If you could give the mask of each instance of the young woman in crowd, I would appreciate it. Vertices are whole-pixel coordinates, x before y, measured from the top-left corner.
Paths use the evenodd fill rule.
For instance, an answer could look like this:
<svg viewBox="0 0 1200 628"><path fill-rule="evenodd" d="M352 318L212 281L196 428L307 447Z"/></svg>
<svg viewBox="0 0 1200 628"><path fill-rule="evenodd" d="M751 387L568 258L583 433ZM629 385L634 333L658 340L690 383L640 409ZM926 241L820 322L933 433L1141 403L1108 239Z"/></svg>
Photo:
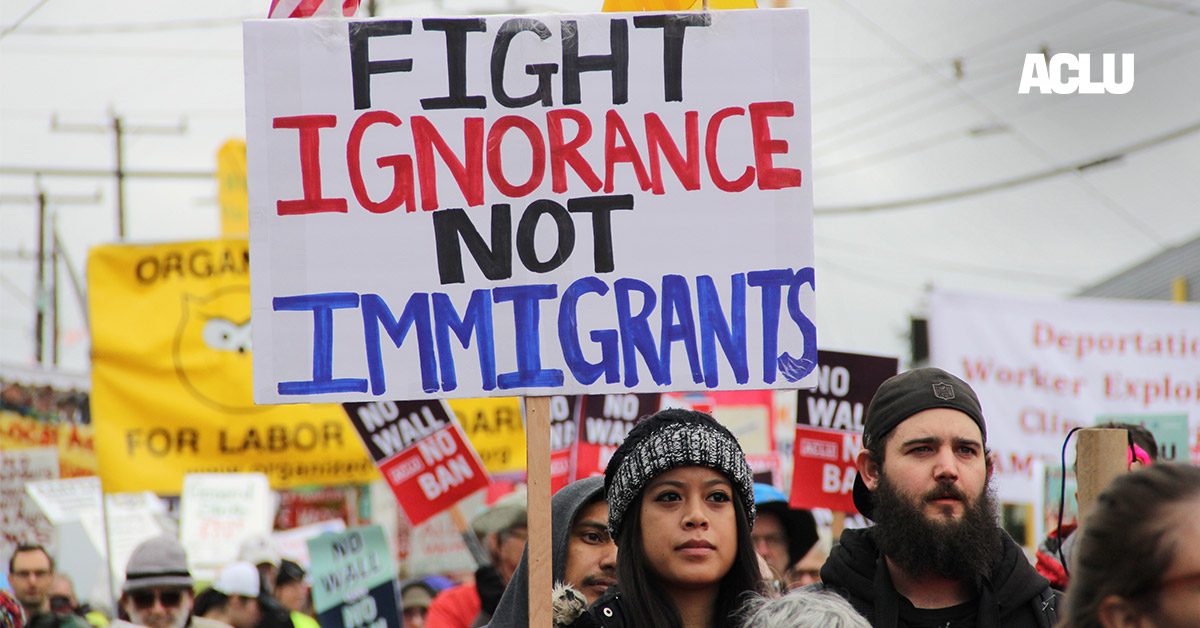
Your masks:
<svg viewBox="0 0 1200 628"><path fill-rule="evenodd" d="M618 547L617 584L573 622L576 628L599 625L608 628L723 628L741 624L736 612L749 594L759 592L763 582L750 534L755 515L752 474L736 438L708 414L669 408L639 422L614 454L605 471L605 482L609 512L609 529Z"/></svg>
<svg viewBox="0 0 1200 628"><path fill-rule="evenodd" d="M1074 554L1070 558L1071 587L1066 599L1066 608L1060 628L1200 628L1200 468L1177 464L1156 464L1118 478L1100 494L1088 515Z"/></svg>

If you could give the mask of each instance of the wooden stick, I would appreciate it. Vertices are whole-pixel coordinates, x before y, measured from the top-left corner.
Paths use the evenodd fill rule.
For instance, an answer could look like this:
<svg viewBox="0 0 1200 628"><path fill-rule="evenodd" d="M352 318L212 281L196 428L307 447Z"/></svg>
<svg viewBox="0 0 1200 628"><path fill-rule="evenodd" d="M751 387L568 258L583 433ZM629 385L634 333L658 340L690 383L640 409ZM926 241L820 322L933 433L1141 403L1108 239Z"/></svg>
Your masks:
<svg viewBox="0 0 1200 628"><path fill-rule="evenodd" d="M1078 491L1077 496L1079 514L1078 519L1081 528L1092 504L1101 491L1114 479L1121 474L1127 472L1128 432L1122 429L1087 428L1079 432L1077 443L1077 454L1076 458Z"/></svg>
<svg viewBox="0 0 1200 628"><path fill-rule="evenodd" d="M527 447L528 527L529 534L527 544L529 580L528 586L529 626L543 628L552 628L552 556L550 466L550 397L545 397L524 397Z"/></svg>
<svg viewBox="0 0 1200 628"><path fill-rule="evenodd" d="M459 505L455 504L448 509L452 522L460 534L468 550L477 566L484 566L490 564L490 560L480 544L474 532L470 527L468 522L463 514Z"/></svg>

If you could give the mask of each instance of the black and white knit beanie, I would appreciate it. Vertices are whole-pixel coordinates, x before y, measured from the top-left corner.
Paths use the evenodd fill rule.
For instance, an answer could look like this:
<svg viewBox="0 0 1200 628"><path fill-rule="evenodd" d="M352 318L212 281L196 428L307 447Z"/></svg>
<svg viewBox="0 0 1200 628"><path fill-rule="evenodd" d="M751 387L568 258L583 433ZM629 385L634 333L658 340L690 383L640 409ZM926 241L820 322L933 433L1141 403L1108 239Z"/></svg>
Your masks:
<svg viewBox="0 0 1200 628"><path fill-rule="evenodd" d="M748 517L748 523L753 526L756 511L754 502L753 475L738 441L729 430L706 413L680 409L665 409L643 420L634 427L609 461L605 471L605 483L609 516L608 527L612 538L617 541L626 511L638 498L647 482L664 471L683 466L704 466L719 471L731 481Z"/></svg>

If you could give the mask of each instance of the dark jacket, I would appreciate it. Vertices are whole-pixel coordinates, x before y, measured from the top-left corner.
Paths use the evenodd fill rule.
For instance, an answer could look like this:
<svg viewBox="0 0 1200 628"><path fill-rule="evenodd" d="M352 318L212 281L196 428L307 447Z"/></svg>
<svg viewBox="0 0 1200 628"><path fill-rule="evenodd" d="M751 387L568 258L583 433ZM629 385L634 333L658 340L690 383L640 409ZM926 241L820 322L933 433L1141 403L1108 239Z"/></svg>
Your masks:
<svg viewBox="0 0 1200 628"><path fill-rule="evenodd" d="M622 599L618 586L611 586L608 591L594 602L586 611L571 622L562 620L557 612L561 605L557 597L555 603L555 628L624 628L630 625L626 618L627 611L623 608Z"/></svg>
<svg viewBox="0 0 1200 628"><path fill-rule="evenodd" d="M552 574L554 583L561 582L565 576L570 531L578 512L604 491L604 478L600 475L576 481L559 490L552 498ZM528 556L525 552L502 596L487 628L524 628L529 625L528 596ZM541 534L546 532L530 530L530 534ZM551 596L551 592L547 590L546 595Z"/></svg>
<svg viewBox="0 0 1200 628"><path fill-rule="evenodd" d="M25 628L90 628L90 624L84 619L72 613L62 614L58 614L50 612L42 612L28 619L25 624Z"/></svg>
<svg viewBox="0 0 1200 628"><path fill-rule="evenodd" d="M1004 532L1002 557L980 586L976 624L980 628L1051 628L1057 621L1057 595L1043 576L1037 573L1017 544ZM846 599L876 628L905 628L898 617L900 597L892 585L886 564L874 541L871 528L845 530L821 571L823 583L818 587L834 591Z"/></svg>

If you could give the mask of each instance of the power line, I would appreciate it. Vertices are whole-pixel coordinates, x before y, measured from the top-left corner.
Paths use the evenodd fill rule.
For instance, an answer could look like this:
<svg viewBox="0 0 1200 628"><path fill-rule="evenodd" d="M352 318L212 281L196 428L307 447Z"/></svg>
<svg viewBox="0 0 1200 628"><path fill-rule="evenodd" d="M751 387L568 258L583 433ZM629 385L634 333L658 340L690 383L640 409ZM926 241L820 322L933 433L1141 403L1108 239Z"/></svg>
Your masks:
<svg viewBox="0 0 1200 628"><path fill-rule="evenodd" d="M978 264L971 264L953 260L939 259L914 254L909 251L884 250L871 246L865 246L855 243L822 236L817 238L818 243L827 244L841 250L854 250L885 255L883 263L894 264L897 258L903 258L917 264L933 267L940 271L982 276L1065 287L1075 286L1078 282L1075 278L1043 272L1015 270L1011 268L999 268ZM861 259L860 255L855 259Z"/></svg>
<svg viewBox="0 0 1200 628"><path fill-rule="evenodd" d="M14 23L0 33L0 39L2 39L10 33L16 30L20 25L48 2L48 0L41 0Z"/></svg>
<svg viewBox="0 0 1200 628"><path fill-rule="evenodd" d="M1183 128L1111 151L1099 157L1085 160L1018 177L972 187L925 196L875 203L818 208L813 211L817 215L838 215L862 213L899 209L960 199L1040 181L1064 174L1077 174L1089 168L1111 162L1173 140L1187 136L1200 130L1200 121Z"/></svg>

